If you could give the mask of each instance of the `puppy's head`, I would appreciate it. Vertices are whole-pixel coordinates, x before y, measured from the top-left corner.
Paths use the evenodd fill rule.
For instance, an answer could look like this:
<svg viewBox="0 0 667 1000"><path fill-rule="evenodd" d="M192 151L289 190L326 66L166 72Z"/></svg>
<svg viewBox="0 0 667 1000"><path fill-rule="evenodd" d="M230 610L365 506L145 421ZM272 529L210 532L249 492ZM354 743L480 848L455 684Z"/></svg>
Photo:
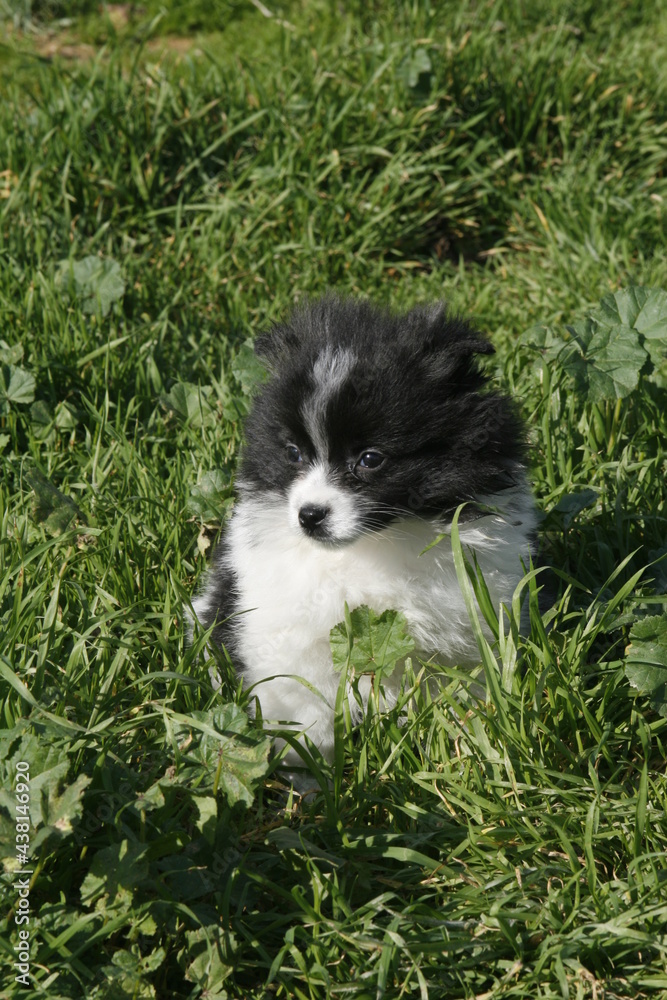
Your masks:
<svg viewBox="0 0 667 1000"><path fill-rule="evenodd" d="M444 516L459 504L508 486L508 471L522 455L522 428L508 399L485 388L487 379L478 366L477 355L493 353L490 344L464 321L448 316L443 306L420 307L395 315L359 301L328 296L297 310L289 321L257 340L256 351L269 368L269 377L259 393L248 421L239 488L280 498L293 531L326 545L344 544L371 530L380 530L396 518Z"/></svg>

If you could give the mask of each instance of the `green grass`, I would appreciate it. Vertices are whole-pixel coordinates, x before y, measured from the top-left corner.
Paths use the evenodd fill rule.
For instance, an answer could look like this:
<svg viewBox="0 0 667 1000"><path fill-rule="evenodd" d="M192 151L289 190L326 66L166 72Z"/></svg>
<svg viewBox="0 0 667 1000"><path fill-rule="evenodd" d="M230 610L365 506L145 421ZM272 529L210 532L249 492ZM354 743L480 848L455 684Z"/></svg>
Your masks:
<svg viewBox="0 0 667 1000"><path fill-rule="evenodd" d="M15 764L31 764L31 990L47 998L400 998L667 998L667 718L626 677L626 652L635 619L664 613L667 409L663 379L645 379L619 403L589 401L558 361L521 335L538 323L559 331L585 316L606 293L631 284L666 288L665 215L667 9L664 5L530 4L282 3L268 19L252 4L171 4L159 23L151 2L120 26L84 2L64 27L59 6L4 2L0 15L12 30L0 71L0 415L0 750L1 792L3 997L26 995L15 979ZM301 800L286 789L229 664L221 657L223 691L213 692L203 655L206 635L187 645L183 615L225 511L253 378L247 342L300 298L331 286L396 306L443 297L492 334L498 381L517 395L526 418L547 554L559 573L561 596L545 627L533 605L530 636L504 620L497 643L480 651L495 694L485 705L462 691L457 670L443 672L438 697L417 685L420 663L407 675L404 703L386 716L371 710L355 731L339 716L336 766L319 792ZM61 44L108 42L91 60L44 55L45 38ZM107 261L106 283L73 266L89 257ZM196 32L191 51L178 55L169 37Z"/></svg>

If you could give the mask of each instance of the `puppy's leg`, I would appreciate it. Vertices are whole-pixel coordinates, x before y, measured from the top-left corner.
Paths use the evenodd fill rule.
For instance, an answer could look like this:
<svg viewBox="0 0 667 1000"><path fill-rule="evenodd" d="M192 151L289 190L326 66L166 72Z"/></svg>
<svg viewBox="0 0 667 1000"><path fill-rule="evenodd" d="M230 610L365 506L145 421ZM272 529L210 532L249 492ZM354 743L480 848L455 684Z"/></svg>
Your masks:
<svg viewBox="0 0 667 1000"><path fill-rule="evenodd" d="M246 643L244 651L244 678L247 686L252 686L252 693L259 701L263 720L273 729L288 728L307 735L328 762L333 760L334 741L333 736L335 703L340 676L334 671L328 638L305 644L302 633L292 628L284 628L277 632L273 632L268 642L251 650ZM291 747L286 753L285 762L288 767L305 767L304 763L296 750ZM278 748L284 747L284 741L278 740Z"/></svg>

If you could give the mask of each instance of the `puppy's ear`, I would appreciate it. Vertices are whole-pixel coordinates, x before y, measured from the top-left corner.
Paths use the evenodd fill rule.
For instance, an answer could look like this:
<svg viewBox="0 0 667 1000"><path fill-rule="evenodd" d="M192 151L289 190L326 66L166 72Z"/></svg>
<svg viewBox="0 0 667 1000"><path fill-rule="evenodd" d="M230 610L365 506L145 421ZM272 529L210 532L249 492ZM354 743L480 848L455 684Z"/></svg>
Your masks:
<svg viewBox="0 0 667 1000"><path fill-rule="evenodd" d="M468 357L473 354L494 354L495 349L481 332L475 329L464 319L455 315L449 315L444 302L440 302L435 305L424 309L422 313L425 323L423 346L425 353L435 353L441 351Z"/></svg>
<svg viewBox="0 0 667 1000"><path fill-rule="evenodd" d="M480 388L487 380L476 360L475 355L490 355L495 353L495 349L483 334L473 328L464 320L457 317L448 317L443 309L429 330L424 342L424 359L427 377L434 379L445 379L452 385L457 385L462 389Z"/></svg>
<svg viewBox="0 0 667 1000"><path fill-rule="evenodd" d="M469 357L473 354L491 355L496 353L495 347L479 333L475 333L457 340L452 341L448 346L448 350L455 354Z"/></svg>

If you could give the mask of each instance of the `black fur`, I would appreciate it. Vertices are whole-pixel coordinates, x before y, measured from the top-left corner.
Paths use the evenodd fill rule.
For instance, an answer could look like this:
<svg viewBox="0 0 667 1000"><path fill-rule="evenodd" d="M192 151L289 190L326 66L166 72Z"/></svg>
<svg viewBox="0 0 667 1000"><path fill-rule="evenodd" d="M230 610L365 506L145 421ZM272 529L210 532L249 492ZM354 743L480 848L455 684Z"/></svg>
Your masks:
<svg viewBox="0 0 667 1000"><path fill-rule="evenodd" d="M238 598L235 575L231 567L227 565L222 557L224 552L223 542L214 553L216 598L213 605L206 614L201 616L202 623L207 628L215 622L215 627L212 633L212 638L218 646L225 649L230 657L234 657L234 614L237 609Z"/></svg>
<svg viewBox="0 0 667 1000"><path fill-rule="evenodd" d="M286 441L298 446L306 458L314 458L314 448L300 415L301 407L313 390L313 364L327 345L352 350L358 359L351 374L327 403L326 436L330 446L329 458L339 471L341 485L374 501L373 524L386 523L397 510L423 517L451 512L460 504L511 485L510 468L524 457L522 425L509 398L487 387L488 377L480 370L476 355L494 353L490 343L464 320L448 315L443 307L418 307L397 315L360 301L329 296L295 310L290 320L257 340L256 351L266 362L271 375L257 397L247 424L240 478L249 490L287 492L298 472L283 454ZM372 446L387 456L385 467L366 476L351 468L361 449Z"/></svg>

